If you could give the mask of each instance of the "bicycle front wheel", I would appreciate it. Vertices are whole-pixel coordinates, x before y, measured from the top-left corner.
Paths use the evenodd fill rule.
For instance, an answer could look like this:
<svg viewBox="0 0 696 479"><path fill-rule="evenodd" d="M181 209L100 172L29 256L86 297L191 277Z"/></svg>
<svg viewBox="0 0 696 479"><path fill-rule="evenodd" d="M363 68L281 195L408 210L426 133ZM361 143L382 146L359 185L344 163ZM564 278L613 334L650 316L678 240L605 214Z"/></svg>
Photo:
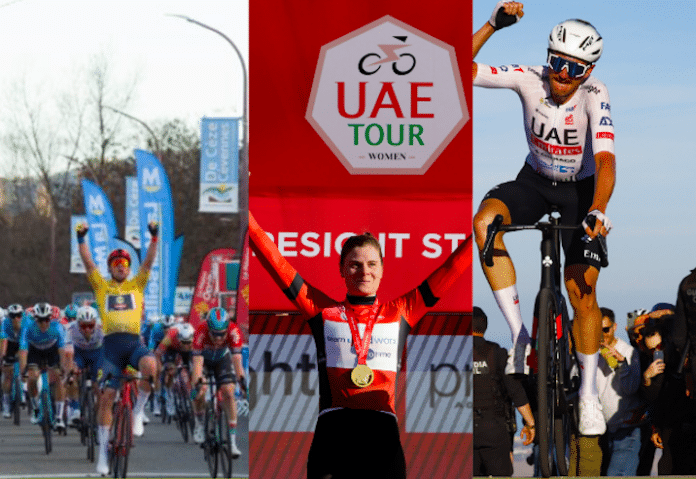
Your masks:
<svg viewBox="0 0 696 479"><path fill-rule="evenodd" d="M128 460L132 439L132 410L128 407L121 404L117 406L117 411L114 423L115 428L111 451L112 455L111 469L114 477L119 478L125 478L127 473Z"/></svg>
<svg viewBox="0 0 696 479"><path fill-rule="evenodd" d="M49 455L52 450L52 426L51 401L49 391L44 389L41 393L41 413L42 417L41 421L41 425L44 441L45 451ZM48 387L47 385L43 387Z"/></svg>
<svg viewBox="0 0 696 479"><path fill-rule="evenodd" d="M18 426L20 425L21 403L22 389L22 385L21 380L19 376L15 376L13 384L13 395L12 400L13 414L13 421L14 425Z"/></svg>
<svg viewBox="0 0 696 479"><path fill-rule="evenodd" d="M553 381L554 375L553 371L555 346L554 323L557 312L556 297L550 289L542 289L539 296L537 314L538 323L537 350L538 363L537 386L538 409L537 414L537 430L539 445L539 467L543 477L550 477L553 472L553 434L555 414L555 385Z"/></svg>
<svg viewBox="0 0 696 479"><path fill-rule="evenodd" d="M203 446L204 454L208 467L211 478L217 478L218 462L218 453L219 447L216 438L216 432L215 417L211 406L210 405L206 408L205 421L205 441Z"/></svg>
<svg viewBox="0 0 696 479"><path fill-rule="evenodd" d="M96 415L93 391L89 389L86 392L86 396L83 407L83 418L85 418L85 422L81 426L85 435L85 441L87 448L87 458L90 462L94 462L95 458L96 430Z"/></svg>
<svg viewBox="0 0 696 479"><path fill-rule="evenodd" d="M220 445L220 458L222 477L227 478L231 478L232 472L232 461L231 440L229 428L229 423L227 413L221 406L218 415L217 424L218 442Z"/></svg>

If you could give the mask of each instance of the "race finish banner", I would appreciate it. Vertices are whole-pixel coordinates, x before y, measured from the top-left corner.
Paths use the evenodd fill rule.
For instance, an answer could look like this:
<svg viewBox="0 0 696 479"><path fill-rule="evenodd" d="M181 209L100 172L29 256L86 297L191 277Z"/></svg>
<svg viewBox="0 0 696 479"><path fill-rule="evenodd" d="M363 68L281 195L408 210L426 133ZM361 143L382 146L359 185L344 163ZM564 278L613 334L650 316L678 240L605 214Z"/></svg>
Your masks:
<svg viewBox="0 0 696 479"><path fill-rule="evenodd" d="M470 3L444 0L429 8L414 0L374 2L321 2L272 0L271 4L250 4L251 101L254 105L254 144L250 170L250 211L305 281L340 301L347 291L338 270L340 247L348 236L370 231L383 246L384 274L378 296L387 302L419 285L471 232L471 56ZM409 477L461 478L471 476L472 457L470 312L472 308L471 270L459 279L409 335L397 382L397 416ZM303 478L319 407L316 347L303 320L254 256L250 262L250 347L251 387L256 393L250 416L250 444L256 455L249 474L254 477Z"/></svg>
<svg viewBox="0 0 696 479"><path fill-rule="evenodd" d="M239 135L238 131L239 118L202 118L201 124L200 192L199 197L199 212L218 213L239 213L238 197L239 185Z"/></svg>
<svg viewBox="0 0 696 479"><path fill-rule="evenodd" d="M144 293L145 310L149 313L162 314L173 314L179 268L183 246L183 236L174 237L174 213L170 186L167 174L157 157L151 153L143 150L135 150L138 185L139 215L140 219L141 259L145 257L151 238L147 224L154 221L159 223L159 235L157 256L151 270L149 280Z"/></svg>

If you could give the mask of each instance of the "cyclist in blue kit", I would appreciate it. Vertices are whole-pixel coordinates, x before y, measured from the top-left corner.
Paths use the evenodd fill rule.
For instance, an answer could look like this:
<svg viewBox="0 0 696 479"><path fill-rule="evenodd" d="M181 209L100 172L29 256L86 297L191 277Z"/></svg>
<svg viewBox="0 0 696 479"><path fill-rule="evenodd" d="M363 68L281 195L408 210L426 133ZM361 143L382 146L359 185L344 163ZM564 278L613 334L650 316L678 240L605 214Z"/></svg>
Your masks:
<svg viewBox="0 0 696 479"><path fill-rule="evenodd" d="M581 371L579 431L581 435L601 435L606 430L596 384L602 317L596 298L596 284L601 266L598 235L606 236L612 226L605 213L615 182L614 132L607 87L591 75L603 49L602 37L592 25L582 20L567 20L555 26L548 37L547 66L510 65L497 67L473 63L472 73L475 86L513 89L521 99L524 112L524 126L529 149L524 166L515 180L497 186L486 194L474 218L474 228L479 251L483 248L488 226L497 215L503 215L504 224L532 224L557 206L563 225L583 224L584 228L561 233L565 258L564 281L575 316L573 330ZM529 335L523 323L517 292L514 267L499 233L494 242L494 265L488 268L482 261L482 268L511 331L513 347L510 352L506 372L528 374L527 356L531 349ZM520 20L524 14L521 2L501 2L497 4L489 21L472 36L473 59L493 33Z"/></svg>

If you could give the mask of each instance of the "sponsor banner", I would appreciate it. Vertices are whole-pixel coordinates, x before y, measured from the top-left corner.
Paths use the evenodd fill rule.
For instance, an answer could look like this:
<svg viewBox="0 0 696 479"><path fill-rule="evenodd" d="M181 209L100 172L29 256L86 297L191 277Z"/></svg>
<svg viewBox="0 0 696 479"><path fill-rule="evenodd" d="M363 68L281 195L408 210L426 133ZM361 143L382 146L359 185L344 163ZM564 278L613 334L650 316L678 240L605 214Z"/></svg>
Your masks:
<svg viewBox="0 0 696 479"><path fill-rule="evenodd" d="M76 229L79 224L87 224L87 217L83 215L71 215L71 225L70 229L71 235L71 244L70 267L70 273L86 273L86 270L79 253L79 249L77 240L77 236L75 233ZM87 235L85 239L87 242L89 248L89 235Z"/></svg>
<svg viewBox="0 0 696 479"><path fill-rule="evenodd" d="M383 211L372 211L375 202L368 199L346 199L326 198L320 201L310 198L278 199L277 198L254 198L253 209L255 217L278 246L281 252L310 284L317 285L331 297L340 299L345 296L345 285L339 274L340 247L348 236L369 231L382 243L385 269L379 292L381 298L392 299L415 287L446 260L449 255L470 233L471 224L470 219L470 199L443 200L434 204L429 200L415 201L379 201ZM284 311L295 309L254 256L250 263L250 275L254 290L261 292L250 296L251 310ZM471 274L464 274L435 306L436 311L471 311ZM346 214L349 209L367 212L365 216ZM456 211L467 211L460 215Z"/></svg>
<svg viewBox="0 0 696 479"><path fill-rule="evenodd" d="M239 118L202 118L201 123L201 148L199 211L213 213L239 213L238 197L239 193L239 177L238 173L239 159Z"/></svg>
<svg viewBox="0 0 696 479"><path fill-rule="evenodd" d="M155 221L159 223L159 235L157 256L151 270L149 281L144 293L145 299L145 310L150 313L163 314L172 314L174 309L175 288L178 282L178 273L183 245L183 236L174 237L174 218L171 191L167 174L156 156L149 152L142 150L135 150L136 163L138 175L138 192L140 223L140 235L142 243L141 254L141 260L145 257L151 238L147 226L149 222Z"/></svg>
<svg viewBox="0 0 696 479"><path fill-rule="evenodd" d="M462 478L471 470L472 403L471 378L472 345L469 314L427 314L417 325L407 343L405 359L399 374L396 405L409 474L415 477ZM284 477L306 477L306 460L318 414L319 379L317 369L317 351L308 326L298 313L288 314L252 314L250 341L250 426L252 447L259 455L252 465L254 477L276 477L277 471L289 471ZM433 457L424 457L423 450L434 450Z"/></svg>
<svg viewBox="0 0 696 479"><path fill-rule="evenodd" d="M125 213L125 226L124 237L129 242L137 249L141 248L140 233L139 203L138 196L138 184L137 177L130 176L125 178L126 186Z"/></svg>
<svg viewBox="0 0 696 479"><path fill-rule="evenodd" d="M209 310L214 307L220 306L220 293L218 273L219 273L219 264L231 261L235 253L235 249L217 249L208 253L202 261L197 282L194 291L189 314L188 320L195 328L204 320Z"/></svg>
<svg viewBox="0 0 696 479"><path fill-rule="evenodd" d="M174 314L181 315L185 315L189 313L191 307L194 291L194 287L190 286L177 286L176 290L174 308Z"/></svg>

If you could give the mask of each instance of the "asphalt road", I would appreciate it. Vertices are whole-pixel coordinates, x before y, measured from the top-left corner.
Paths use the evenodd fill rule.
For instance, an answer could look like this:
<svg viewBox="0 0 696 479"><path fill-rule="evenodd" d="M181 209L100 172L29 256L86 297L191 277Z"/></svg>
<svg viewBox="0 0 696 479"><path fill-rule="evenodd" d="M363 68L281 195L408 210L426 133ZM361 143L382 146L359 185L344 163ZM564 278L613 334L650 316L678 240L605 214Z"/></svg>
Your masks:
<svg viewBox="0 0 696 479"><path fill-rule="evenodd" d="M28 417L24 413L19 427L13 425L10 419L0 418L0 478L20 478L99 477L95 472L96 464L86 460L86 447L80 444L79 433L74 429L69 429L66 437L53 434L53 450L50 455L45 454L40 426L30 424ZM149 414L151 421L146 427L144 436L135 439L135 446L132 450L129 458L128 477L185 477L189 478L202 477L210 477L201 448L191 442L185 443L174 423L164 425L160 419ZM248 460L249 456L248 439L248 417L241 417L238 425L237 444L242 453L242 457L234 462L233 477L248 477Z"/></svg>

